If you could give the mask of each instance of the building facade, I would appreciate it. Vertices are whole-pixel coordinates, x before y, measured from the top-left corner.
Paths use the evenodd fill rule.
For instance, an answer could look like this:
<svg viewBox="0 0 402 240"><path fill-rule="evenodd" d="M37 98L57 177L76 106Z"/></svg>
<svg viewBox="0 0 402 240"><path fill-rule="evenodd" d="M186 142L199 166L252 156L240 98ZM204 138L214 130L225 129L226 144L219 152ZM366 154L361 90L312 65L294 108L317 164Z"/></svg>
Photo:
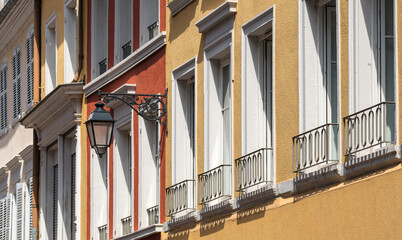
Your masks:
<svg viewBox="0 0 402 240"><path fill-rule="evenodd" d="M37 230L37 223L33 224L33 210L36 214L36 202L33 198L34 182L33 160L34 156L33 149L34 142L32 130L28 129L21 125L20 119L34 106L33 89L34 67L34 48L38 45L34 44L34 1L8 1L0 1L0 157L0 239L30 239Z"/></svg>
<svg viewBox="0 0 402 240"><path fill-rule="evenodd" d="M335 239L354 238L398 238L402 230L395 225L402 213L402 209L394 203L402 196L397 182L402 178L399 97L401 93L399 82L401 43L399 30L401 7L398 1L299 0L295 1L185 1L173 0L168 3L167 19L166 78L169 91L169 112L166 161L166 206L165 239L278 239L331 238Z"/></svg>
<svg viewBox="0 0 402 240"><path fill-rule="evenodd" d="M87 143L87 170L86 180L88 184L87 233L86 239L160 239L165 215L164 203L165 181L165 141L166 127L158 123L138 116L136 112L123 102L114 100L107 103L106 108L111 111L115 121L112 142L106 154L99 157ZM87 83L84 87L87 110L87 117L95 108L95 103L99 101L98 91L119 94L155 94L164 95L166 91L165 69L166 19L166 4L164 0L139 0L129 1L93 0L88 2L85 12L88 32L86 40L87 48L86 53Z"/></svg>

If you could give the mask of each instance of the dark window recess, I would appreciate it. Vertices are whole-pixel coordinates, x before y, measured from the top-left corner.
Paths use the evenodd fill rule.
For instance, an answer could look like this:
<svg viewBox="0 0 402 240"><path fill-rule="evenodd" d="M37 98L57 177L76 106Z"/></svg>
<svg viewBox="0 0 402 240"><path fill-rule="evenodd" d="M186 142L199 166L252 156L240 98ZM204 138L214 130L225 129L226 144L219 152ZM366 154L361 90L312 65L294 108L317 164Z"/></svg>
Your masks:
<svg viewBox="0 0 402 240"><path fill-rule="evenodd" d="M106 73L107 67L107 60L106 58L100 62L99 63L99 73L100 75L104 73L105 71Z"/></svg>
<svg viewBox="0 0 402 240"><path fill-rule="evenodd" d="M149 40L150 40L156 36L158 34L159 30L159 22L157 21L155 22L149 26L148 25L149 36Z"/></svg>
<svg viewBox="0 0 402 240"><path fill-rule="evenodd" d="M122 46L123 55L123 59L124 59L131 54L131 41L128 42Z"/></svg>

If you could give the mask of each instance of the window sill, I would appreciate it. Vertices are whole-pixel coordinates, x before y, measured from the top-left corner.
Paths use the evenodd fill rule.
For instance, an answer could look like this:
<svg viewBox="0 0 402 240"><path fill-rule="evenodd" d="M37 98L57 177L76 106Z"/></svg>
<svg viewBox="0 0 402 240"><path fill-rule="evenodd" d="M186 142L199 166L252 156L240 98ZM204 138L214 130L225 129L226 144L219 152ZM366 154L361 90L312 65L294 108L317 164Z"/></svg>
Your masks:
<svg viewBox="0 0 402 240"><path fill-rule="evenodd" d="M143 61L165 45L166 43L166 32L162 32L156 36L123 60L105 72L101 75L92 80L84 86L84 90L86 93L86 97L96 92L100 88L104 86L113 81L120 76Z"/></svg>
<svg viewBox="0 0 402 240"><path fill-rule="evenodd" d="M194 224L197 220L197 212L195 211L193 211L188 213L183 216L177 217L170 220L164 223L164 230L165 232L183 226L191 224Z"/></svg>
<svg viewBox="0 0 402 240"><path fill-rule="evenodd" d="M373 152L354 158L348 160L344 163L345 173L346 178L352 178L366 173L371 172L387 167L401 163L401 159L402 146L397 146L392 144L384 147Z"/></svg>
<svg viewBox="0 0 402 240"><path fill-rule="evenodd" d="M329 185L337 182L341 182L343 177L342 171L338 171L338 165L341 169L343 165L337 164L333 164L322 168L313 172L307 173L308 174L301 173L294 178L295 189L297 193L304 192L312 189L321 187Z"/></svg>
<svg viewBox="0 0 402 240"><path fill-rule="evenodd" d="M276 188L271 184L273 183L269 183L262 186L258 186L258 189L245 193L241 194L236 200L237 204L239 208L243 208L252 206L262 202L266 202L266 201L275 199L275 198L277 194Z"/></svg>

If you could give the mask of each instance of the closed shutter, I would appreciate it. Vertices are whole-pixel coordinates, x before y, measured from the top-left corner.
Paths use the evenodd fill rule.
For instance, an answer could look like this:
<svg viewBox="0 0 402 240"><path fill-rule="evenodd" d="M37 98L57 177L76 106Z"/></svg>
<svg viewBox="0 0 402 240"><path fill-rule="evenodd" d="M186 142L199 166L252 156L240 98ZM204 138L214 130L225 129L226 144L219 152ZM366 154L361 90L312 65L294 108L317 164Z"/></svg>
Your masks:
<svg viewBox="0 0 402 240"><path fill-rule="evenodd" d="M4 130L7 126L8 125L7 116L7 64L5 63L0 69L0 112L1 116L0 121L0 130Z"/></svg>
<svg viewBox="0 0 402 240"><path fill-rule="evenodd" d="M71 175L71 220L72 218L71 225L71 239L74 240L77 238L75 236L76 232L76 212L75 214L76 208L75 200L76 196L76 156L74 152L71 157L71 166L72 170Z"/></svg>
<svg viewBox="0 0 402 240"><path fill-rule="evenodd" d="M20 49L16 49L13 55L12 63L13 65L13 117L14 121L18 119L21 113L21 53Z"/></svg>
<svg viewBox="0 0 402 240"><path fill-rule="evenodd" d="M32 224L33 220L32 215L33 195L33 178L32 176L29 180L29 223L28 230L29 228L28 238L29 240L33 240L33 231Z"/></svg>
<svg viewBox="0 0 402 240"><path fill-rule="evenodd" d="M53 189L53 229L53 239L57 239L58 218L58 165L55 165L54 168L54 179L53 184L54 182Z"/></svg>
<svg viewBox="0 0 402 240"><path fill-rule="evenodd" d="M22 240L23 236L23 220L24 210L23 212L24 206L24 188L22 183L17 183L16 186L16 239L18 240Z"/></svg>
<svg viewBox="0 0 402 240"><path fill-rule="evenodd" d="M28 36L26 42L26 48L27 70L26 74L27 84L27 105L31 107L33 100L33 84L34 68L33 64L34 58L33 39L33 30Z"/></svg>
<svg viewBox="0 0 402 240"><path fill-rule="evenodd" d="M4 205L5 199L1 199L0 202L0 239L4 239L5 231L4 233L5 217Z"/></svg>
<svg viewBox="0 0 402 240"><path fill-rule="evenodd" d="M10 224L11 216L10 218L11 210L11 200L9 196L4 199L3 200L3 234L2 239L7 240L11 239L10 238L11 230Z"/></svg>

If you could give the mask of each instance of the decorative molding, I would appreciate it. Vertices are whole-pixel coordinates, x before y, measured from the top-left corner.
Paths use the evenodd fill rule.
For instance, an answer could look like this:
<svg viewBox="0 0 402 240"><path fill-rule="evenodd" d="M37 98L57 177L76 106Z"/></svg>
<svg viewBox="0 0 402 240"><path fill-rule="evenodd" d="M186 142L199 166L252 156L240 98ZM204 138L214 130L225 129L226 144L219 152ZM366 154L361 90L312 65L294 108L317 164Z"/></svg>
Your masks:
<svg viewBox="0 0 402 240"><path fill-rule="evenodd" d="M192 73L193 75L195 70L196 64L196 57L194 57L172 71L173 76L174 80L188 79L189 78Z"/></svg>
<svg viewBox="0 0 402 240"><path fill-rule="evenodd" d="M143 61L154 53L161 48L166 45L166 32L162 32L155 37L123 60L111 68L101 75L92 80L84 86L85 98L94 93L99 89L104 86L113 81Z"/></svg>
<svg viewBox="0 0 402 240"><path fill-rule="evenodd" d="M171 12L171 16L173 16L175 15L183 9L193 1L194 0L171 0L167 5Z"/></svg>
<svg viewBox="0 0 402 240"><path fill-rule="evenodd" d="M9 173L9 171L8 167L4 166L5 167L0 168L0 183L4 178L8 177Z"/></svg>
<svg viewBox="0 0 402 240"><path fill-rule="evenodd" d="M70 130L77 125L76 121L81 122L81 98L83 94L83 83L69 83L59 85L32 109L20 120L21 124L27 128L33 128L37 129L39 140L38 146L47 146L57 139L58 135L63 134Z"/></svg>
<svg viewBox="0 0 402 240"><path fill-rule="evenodd" d="M211 29L217 26L229 17L234 16L235 12L236 14L237 0L229 0L222 4L210 13L194 24L198 27L200 33L205 33L209 31Z"/></svg>

